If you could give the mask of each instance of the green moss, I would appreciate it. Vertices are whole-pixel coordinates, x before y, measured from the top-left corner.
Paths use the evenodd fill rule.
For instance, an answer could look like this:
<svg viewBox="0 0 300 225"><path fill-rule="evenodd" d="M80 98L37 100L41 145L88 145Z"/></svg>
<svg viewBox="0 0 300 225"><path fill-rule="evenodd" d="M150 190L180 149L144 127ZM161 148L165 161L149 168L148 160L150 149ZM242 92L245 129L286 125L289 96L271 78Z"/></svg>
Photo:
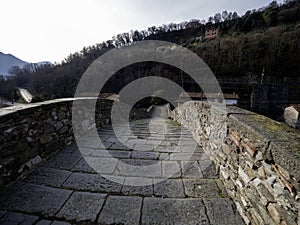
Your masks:
<svg viewBox="0 0 300 225"><path fill-rule="evenodd" d="M218 196L221 198L225 198L225 197L222 191L220 189L218 192Z"/></svg>
<svg viewBox="0 0 300 225"><path fill-rule="evenodd" d="M181 124L179 122L171 120L169 120L168 123L172 125L181 126Z"/></svg>

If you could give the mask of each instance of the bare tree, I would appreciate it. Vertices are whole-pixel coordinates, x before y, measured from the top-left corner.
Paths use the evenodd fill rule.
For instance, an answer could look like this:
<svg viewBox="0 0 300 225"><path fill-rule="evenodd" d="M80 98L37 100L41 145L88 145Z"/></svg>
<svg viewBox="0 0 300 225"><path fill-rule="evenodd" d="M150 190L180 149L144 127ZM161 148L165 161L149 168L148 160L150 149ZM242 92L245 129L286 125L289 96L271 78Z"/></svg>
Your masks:
<svg viewBox="0 0 300 225"><path fill-rule="evenodd" d="M226 10L222 12L222 17L223 21L227 20L228 16L228 12Z"/></svg>
<svg viewBox="0 0 300 225"><path fill-rule="evenodd" d="M220 23L222 21L222 17L220 13L216 13L214 17L214 22L216 23Z"/></svg>

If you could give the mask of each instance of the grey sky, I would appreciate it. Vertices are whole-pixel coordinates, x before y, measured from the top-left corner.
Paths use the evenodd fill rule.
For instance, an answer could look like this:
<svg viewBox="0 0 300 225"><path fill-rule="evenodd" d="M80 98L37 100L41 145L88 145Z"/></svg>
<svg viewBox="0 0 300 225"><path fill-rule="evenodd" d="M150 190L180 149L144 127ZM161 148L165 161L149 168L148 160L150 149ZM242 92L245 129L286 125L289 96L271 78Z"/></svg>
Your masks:
<svg viewBox="0 0 300 225"><path fill-rule="evenodd" d="M159 25L174 22L179 22L189 20L194 18L199 19L206 19L217 12L228 11L236 11L241 15L249 9L256 9L266 5L272 0L218 0L214 1L210 0L143 0L53 0L49 1L33 0L10 0L0 2L0 51L6 53L10 53L26 61L33 62L48 60L54 62L59 62L70 54L80 50L84 47L110 39L114 35L132 30L142 30L152 25Z"/></svg>

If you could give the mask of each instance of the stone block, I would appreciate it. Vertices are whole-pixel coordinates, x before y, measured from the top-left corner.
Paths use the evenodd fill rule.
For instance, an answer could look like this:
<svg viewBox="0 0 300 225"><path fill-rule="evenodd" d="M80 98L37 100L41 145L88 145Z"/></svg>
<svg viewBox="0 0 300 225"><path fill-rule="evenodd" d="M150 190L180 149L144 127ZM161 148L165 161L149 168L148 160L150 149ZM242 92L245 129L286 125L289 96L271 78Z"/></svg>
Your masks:
<svg viewBox="0 0 300 225"><path fill-rule="evenodd" d="M29 184L25 184L12 195L11 194L5 202L1 203L1 207L3 207L9 210L14 210L26 212L33 214L41 214L45 216L54 216L62 206L66 200L67 200L71 193L71 191L52 188L44 186Z"/></svg>
<svg viewBox="0 0 300 225"><path fill-rule="evenodd" d="M66 181L63 185L63 187L75 190L82 191L102 192L109 193L120 193L121 191L122 185L124 182L124 177L112 176L105 176L108 178L105 178L97 174L96 174L95 174L73 173Z"/></svg>
<svg viewBox="0 0 300 225"><path fill-rule="evenodd" d="M231 152L232 151L229 145L225 144L222 144L222 148L223 152L225 155L229 155Z"/></svg>
<svg viewBox="0 0 300 225"><path fill-rule="evenodd" d="M245 169L245 171L248 176L250 180L251 181L255 179L256 177L256 176L252 168L251 168L247 165Z"/></svg>
<svg viewBox="0 0 300 225"><path fill-rule="evenodd" d="M261 166L260 168L259 166L257 173L258 171L258 174L261 179L265 179L266 178L266 174L263 166Z"/></svg>
<svg viewBox="0 0 300 225"><path fill-rule="evenodd" d="M12 225L21 224L19 225L34 224L38 219L38 217L36 216L24 214L22 213L8 212L0 219L0 223L3 225Z"/></svg>
<svg viewBox="0 0 300 225"><path fill-rule="evenodd" d="M154 179L154 195L157 196L167 197L171 198L173 197L180 198L184 198L185 196L184 190L183 183L181 179L176 179L158 180Z"/></svg>
<svg viewBox="0 0 300 225"><path fill-rule="evenodd" d="M209 221L207 216L205 212L205 207L201 200L202 199L174 199L170 198L166 199L160 198L145 198L144 201L142 213L142 219L141 224L149 225L152 224L179 224L192 225L196 224L203 225L209 225Z"/></svg>
<svg viewBox="0 0 300 225"><path fill-rule="evenodd" d="M72 225L70 223L61 221L52 221L54 222L50 225Z"/></svg>
<svg viewBox="0 0 300 225"><path fill-rule="evenodd" d="M37 225L51 225L52 221L48 220L40 220L40 221L35 224Z"/></svg>
<svg viewBox="0 0 300 225"><path fill-rule="evenodd" d="M239 176L245 184L248 184L251 180L245 171L239 167L238 172Z"/></svg>
<svg viewBox="0 0 300 225"><path fill-rule="evenodd" d="M126 177L121 192L126 195L134 195L149 196L153 196L154 193L153 188L153 179L151 178L130 177L129 177Z"/></svg>
<svg viewBox="0 0 300 225"><path fill-rule="evenodd" d="M49 167L59 169L69 170L75 166L76 164L82 157L78 152L74 152L73 154L57 153L59 154L55 155L46 161L41 164L45 167Z"/></svg>
<svg viewBox="0 0 300 225"><path fill-rule="evenodd" d="M147 152L141 151L143 152L137 151L133 151L131 155L131 158L140 159L148 159L153 160L158 159L159 153L155 152Z"/></svg>
<svg viewBox="0 0 300 225"><path fill-rule="evenodd" d="M145 160L125 159L121 159L119 163L117 165L114 175L126 176L133 177L144 177L161 178L162 176L162 172L161 168L162 166L162 162L157 160Z"/></svg>
<svg viewBox="0 0 300 225"><path fill-rule="evenodd" d="M181 168L178 162L176 161L163 161L162 164L162 176L165 178L176 178L181 177Z"/></svg>
<svg viewBox="0 0 300 225"><path fill-rule="evenodd" d="M220 197L219 195L220 191L217 186L214 180L208 179L183 179L183 181L185 189L185 194L190 197L196 197L209 198Z"/></svg>
<svg viewBox="0 0 300 225"><path fill-rule="evenodd" d="M56 216L59 218L63 218L70 221L74 220L74 221L78 222L87 221L91 222L95 222L97 215L100 211L105 200L106 195L104 194L100 194L84 192L74 192L62 208L57 214Z"/></svg>
<svg viewBox="0 0 300 225"><path fill-rule="evenodd" d="M26 182L34 184L46 185L54 187L60 187L69 176L70 176L71 172L62 170L60 170L49 168L40 167L35 170L26 178Z"/></svg>
<svg viewBox="0 0 300 225"><path fill-rule="evenodd" d="M202 161L198 161L199 166L200 166L201 171L203 175L203 178L218 178L219 176L217 170L218 169L215 164L215 163L210 160L200 160Z"/></svg>
<svg viewBox="0 0 300 225"><path fill-rule="evenodd" d="M55 130L58 131L59 130L64 126L63 123L59 122L58 122L54 124Z"/></svg>
<svg viewBox="0 0 300 225"><path fill-rule="evenodd" d="M86 156L80 160L71 170L73 171L80 172L89 173L108 174L112 174L114 171L118 162L118 159L114 158L106 158L92 157Z"/></svg>
<svg viewBox="0 0 300 225"><path fill-rule="evenodd" d="M58 132L60 133L58 134L63 134L67 132L69 128L68 126L66 126L62 127L61 130L60 128Z"/></svg>
<svg viewBox="0 0 300 225"><path fill-rule="evenodd" d="M99 224L117 224L132 225L136 225L140 224L140 216L142 204L142 199L141 197L125 196L109 196L106 201L103 209L100 214L98 221Z"/></svg>
<svg viewBox="0 0 300 225"><path fill-rule="evenodd" d="M271 202L274 202L275 201L274 197L262 183L257 186L257 190L261 198L262 199L260 199L263 204L266 205Z"/></svg>
<svg viewBox="0 0 300 225"><path fill-rule="evenodd" d="M289 140L289 141L282 143L271 143L270 145L270 149L272 153L273 158L276 164L277 164L286 170L286 174L287 173L291 176L295 177L295 178L299 183L300 181L300 172L299 174L300 168L300 143L296 142Z"/></svg>
<svg viewBox="0 0 300 225"><path fill-rule="evenodd" d="M183 178L203 178L203 174L202 173L199 165L198 162L194 161L181 161L182 175ZM202 162L201 160L200 163Z"/></svg>
<svg viewBox="0 0 300 225"><path fill-rule="evenodd" d="M228 199L205 199L204 202L205 205L207 210L207 214L209 218L211 224L223 224L238 225L243 224L243 222L235 207L232 202Z"/></svg>
<svg viewBox="0 0 300 225"><path fill-rule="evenodd" d="M53 139L51 134L45 134L39 137L39 139L41 144L45 144L51 142Z"/></svg>
<svg viewBox="0 0 300 225"><path fill-rule="evenodd" d="M270 203L267 207L268 211L270 214L270 215L274 221L278 224L280 224L282 217L280 214L278 207L278 205L277 207L274 203Z"/></svg>

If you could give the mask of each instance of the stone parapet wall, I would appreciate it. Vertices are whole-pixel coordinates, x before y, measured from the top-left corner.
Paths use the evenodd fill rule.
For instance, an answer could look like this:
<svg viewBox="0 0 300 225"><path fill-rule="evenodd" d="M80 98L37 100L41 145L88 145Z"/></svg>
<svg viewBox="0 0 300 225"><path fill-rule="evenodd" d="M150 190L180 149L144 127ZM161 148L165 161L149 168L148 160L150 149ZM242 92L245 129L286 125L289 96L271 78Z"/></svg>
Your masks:
<svg viewBox="0 0 300 225"><path fill-rule="evenodd" d="M7 184L14 180L23 173L23 171L38 163L52 153L63 148L72 142L74 138L72 122L72 107L74 101L80 101L83 106L88 102L94 100L89 98L81 99L71 99L61 99L48 101L20 106L16 106L0 109L0 190L6 187ZM96 106L96 112L95 116L91 115L93 110L87 110L85 107L80 107L77 109L84 119L78 123L79 129L85 130L92 126L101 127L110 123L110 114L113 102L112 100L98 100ZM131 119L138 119L147 117L146 113L132 108L130 115Z"/></svg>
<svg viewBox="0 0 300 225"><path fill-rule="evenodd" d="M261 115L235 107L227 107L226 111L221 105L215 104L212 106L204 102L188 102L172 110L169 110L169 117L178 122L192 131L197 141L211 158L214 162L230 197L235 201L238 210L246 224L278 224L294 225L299 224L300 160L300 133L288 127Z"/></svg>

